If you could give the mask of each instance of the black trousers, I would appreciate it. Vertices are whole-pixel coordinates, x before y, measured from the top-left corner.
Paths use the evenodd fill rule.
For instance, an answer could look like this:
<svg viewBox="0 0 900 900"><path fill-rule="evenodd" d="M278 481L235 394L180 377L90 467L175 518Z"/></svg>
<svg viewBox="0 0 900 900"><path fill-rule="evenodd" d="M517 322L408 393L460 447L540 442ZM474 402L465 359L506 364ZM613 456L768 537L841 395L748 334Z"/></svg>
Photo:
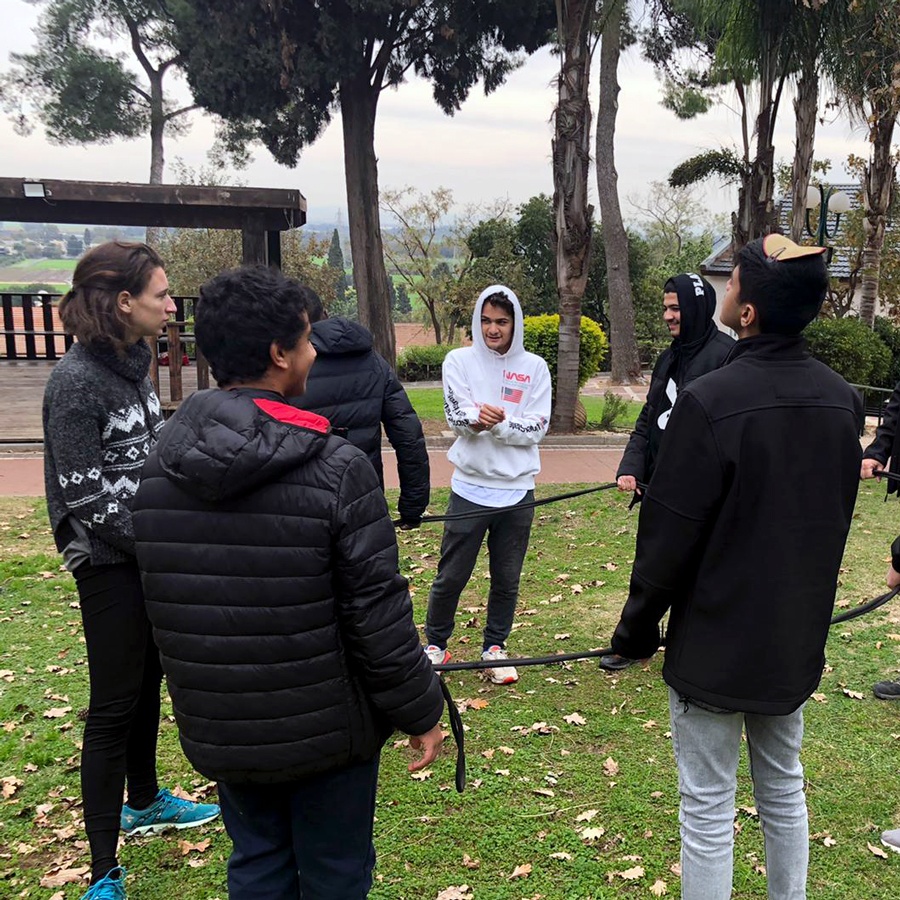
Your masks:
<svg viewBox="0 0 900 900"><path fill-rule="evenodd" d="M127 779L129 805L139 809L148 807L157 794L156 757L162 672L145 606L138 568L135 563L94 566L85 562L73 572L79 593L90 680L90 698L81 759L81 780L85 826L91 850L93 880L97 880L117 865L116 852L124 790Z"/></svg>

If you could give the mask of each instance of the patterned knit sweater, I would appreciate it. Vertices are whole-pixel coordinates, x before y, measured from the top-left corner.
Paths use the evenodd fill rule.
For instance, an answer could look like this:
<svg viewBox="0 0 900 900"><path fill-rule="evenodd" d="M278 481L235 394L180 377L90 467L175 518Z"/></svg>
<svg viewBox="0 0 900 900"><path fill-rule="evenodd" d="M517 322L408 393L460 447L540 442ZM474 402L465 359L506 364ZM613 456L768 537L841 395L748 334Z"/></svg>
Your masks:
<svg viewBox="0 0 900 900"><path fill-rule="evenodd" d="M128 347L125 357L120 357L109 347L89 347L76 342L55 367L45 389L43 408L45 486L49 517L60 552L77 535L69 516L85 526L89 535L91 564L100 565L131 561L134 557L134 538L130 503L138 488L141 469L163 425L160 404L149 379L150 347L142 340Z"/></svg>

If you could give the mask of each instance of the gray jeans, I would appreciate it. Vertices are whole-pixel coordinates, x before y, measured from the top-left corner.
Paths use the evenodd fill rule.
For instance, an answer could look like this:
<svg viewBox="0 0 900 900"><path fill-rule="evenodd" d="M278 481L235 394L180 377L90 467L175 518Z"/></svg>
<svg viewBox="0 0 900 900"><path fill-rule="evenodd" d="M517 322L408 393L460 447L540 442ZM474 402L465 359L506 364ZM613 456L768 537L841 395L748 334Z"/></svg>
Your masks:
<svg viewBox="0 0 900 900"><path fill-rule="evenodd" d="M484 650L495 644L503 646L511 631L517 602L520 577L529 540L534 508L520 508L521 504L533 502L535 494L530 490L518 505L493 509L473 503L451 492L447 515L479 511L487 514L477 518L445 522L437 575L430 592L425 628L427 643L445 647L452 632L460 596L470 579L486 533L489 556L490 587L483 641Z"/></svg>
<svg viewBox="0 0 900 900"><path fill-rule="evenodd" d="M802 708L787 716L711 712L681 699L670 687L669 694L673 746L678 770L680 797L682 900L729 900L732 890L735 797L742 728L746 729L755 800L765 840L768 898L772 900L805 900L809 853L808 824L803 772L799 757L803 733Z"/></svg>

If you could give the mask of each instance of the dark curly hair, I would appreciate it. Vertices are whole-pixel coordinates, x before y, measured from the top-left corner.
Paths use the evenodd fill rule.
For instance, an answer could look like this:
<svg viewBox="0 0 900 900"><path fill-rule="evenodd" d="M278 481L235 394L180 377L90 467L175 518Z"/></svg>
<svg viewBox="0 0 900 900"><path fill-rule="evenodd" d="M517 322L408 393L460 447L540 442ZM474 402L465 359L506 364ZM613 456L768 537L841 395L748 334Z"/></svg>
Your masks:
<svg viewBox="0 0 900 900"><path fill-rule="evenodd" d="M219 387L254 381L262 377L270 366L270 345L275 341L285 350L293 349L308 324L308 299L302 285L274 269L263 266L244 266L224 272L202 284L195 310L195 334L198 347L207 359Z"/></svg>
<svg viewBox="0 0 900 900"><path fill-rule="evenodd" d="M124 354L126 329L117 301L120 293L125 292L135 296L143 292L155 270L163 267L163 261L154 249L143 243L116 240L104 243L89 250L79 261L73 273L72 287L59 302L59 314L65 330L86 345L109 345L119 354Z"/></svg>

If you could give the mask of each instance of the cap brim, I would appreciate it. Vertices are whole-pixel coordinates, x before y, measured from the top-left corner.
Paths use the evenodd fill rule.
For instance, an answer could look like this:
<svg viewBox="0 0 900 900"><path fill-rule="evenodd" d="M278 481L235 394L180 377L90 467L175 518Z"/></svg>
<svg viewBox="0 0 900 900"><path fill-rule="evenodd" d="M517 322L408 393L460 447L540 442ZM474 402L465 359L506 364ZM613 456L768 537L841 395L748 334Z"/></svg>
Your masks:
<svg viewBox="0 0 900 900"><path fill-rule="evenodd" d="M763 240L763 251L767 258L782 261L825 254L829 248L820 246L800 245L783 235L775 234L769 234Z"/></svg>

